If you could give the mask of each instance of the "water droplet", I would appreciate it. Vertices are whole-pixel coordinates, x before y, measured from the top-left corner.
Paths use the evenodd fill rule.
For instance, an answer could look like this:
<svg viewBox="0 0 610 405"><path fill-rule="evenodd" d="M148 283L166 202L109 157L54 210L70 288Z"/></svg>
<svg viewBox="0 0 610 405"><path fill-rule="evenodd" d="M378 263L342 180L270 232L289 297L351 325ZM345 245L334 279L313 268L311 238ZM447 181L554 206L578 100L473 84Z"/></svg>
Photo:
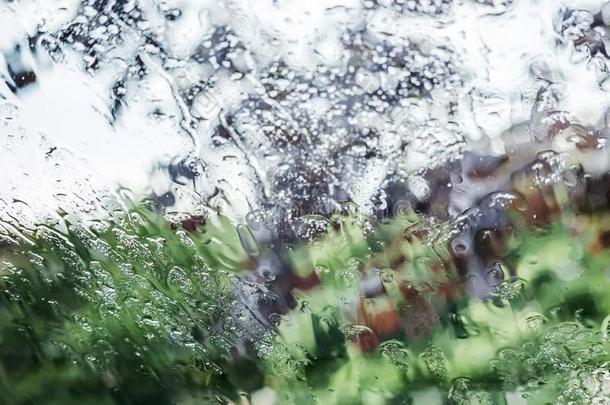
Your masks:
<svg viewBox="0 0 610 405"><path fill-rule="evenodd" d="M240 242L244 250L249 256L254 257L259 257L259 251L258 246L249 228L246 225L240 224L236 228L239 236Z"/></svg>

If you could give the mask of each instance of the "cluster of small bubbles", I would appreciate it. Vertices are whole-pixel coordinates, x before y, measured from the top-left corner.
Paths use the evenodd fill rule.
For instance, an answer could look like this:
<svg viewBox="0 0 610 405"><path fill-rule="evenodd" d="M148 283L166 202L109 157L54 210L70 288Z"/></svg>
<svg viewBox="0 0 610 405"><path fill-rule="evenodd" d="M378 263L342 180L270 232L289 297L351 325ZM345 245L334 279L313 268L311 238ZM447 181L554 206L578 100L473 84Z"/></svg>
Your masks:
<svg viewBox="0 0 610 405"><path fill-rule="evenodd" d="M435 346L429 346L420 356L424 363L427 370L434 379L438 381L446 381L447 377L447 361L444 353L439 347Z"/></svg>
<svg viewBox="0 0 610 405"><path fill-rule="evenodd" d="M564 385L556 400L561 403L580 403L585 402L595 404L605 404L610 394L610 373L607 363L595 369L587 370L575 371L571 373L567 381Z"/></svg>
<svg viewBox="0 0 610 405"><path fill-rule="evenodd" d="M146 28L142 25L144 21L141 11L134 2L104 6L97 2L92 0L81 2L78 16L59 32L54 34L61 43L69 44L77 51L83 54L83 60L87 68L93 71L98 70L100 62L105 62L105 54L111 49L123 44L126 36L130 34L131 28L126 33L124 27L135 27L139 24L139 28Z"/></svg>
<svg viewBox="0 0 610 405"><path fill-rule="evenodd" d="M469 378L459 377L453 381L449 392L448 399L457 405L465 405L474 403L484 405L490 405L495 403L494 399L490 393L477 389L474 384Z"/></svg>
<svg viewBox="0 0 610 405"><path fill-rule="evenodd" d="M167 280L167 285L179 291L184 292L190 295L195 295L196 293L195 287L192 282L188 277L183 270L176 266L168 271Z"/></svg>
<svg viewBox="0 0 610 405"><path fill-rule="evenodd" d="M526 280L520 279L510 279L501 282L496 288L494 294L503 300L512 301L516 300L524 294L527 284Z"/></svg>
<svg viewBox="0 0 610 405"><path fill-rule="evenodd" d="M402 372L406 374L409 368L408 363L409 359L409 355L407 350L401 342L391 340L384 342L380 345L381 349L381 353L388 358L390 362Z"/></svg>
<svg viewBox="0 0 610 405"><path fill-rule="evenodd" d="M228 137L226 128L219 128L212 138L220 146L225 147L239 137L245 149L258 148L249 159L254 162L272 158L281 162L268 170L274 177L270 184L272 193L280 205L290 206L296 212L287 216L289 220L296 214L325 211L323 207L343 202L355 195L342 189L342 183L368 168L370 160L382 154L379 148L381 134L371 122L367 123L362 120L364 112L372 114L384 114L397 107L400 100L410 96L424 97L435 88L458 88L461 80L456 68L452 53L448 48L439 47L429 50L414 44L400 46L372 40L361 33L345 33L342 43L351 57L347 67L334 67L318 66L315 73L292 68L280 57L258 70L257 81L264 87L265 95L247 98L235 108L227 121L235 133ZM290 161L283 165L287 155L291 157Z"/></svg>
<svg viewBox="0 0 610 405"><path fill-rule="evenodd" d="M200 63L210 64L214 70L225 69L237 72L248 69L243 62L241 63L245 49L238 38L229 27L225 26L215 28L213 32L204 39L191 58ZM236 78L242 78L243 74L232 77Z"/></svg>
<svg viewBox="0 0 610 405"><path fill-rule="evenodd" d="M515 193L511 192L496 192L498 193L493 193L489 196L487 198L489 202L488 205L489 208L496 208L505 209L510 206L512 206L519 197Z"/></svg>
<svg viewBox="0 0 610 405"><path fill-rule="evenodd" d="M418 13L437 16L448 13L450 11L453 0L364 0L364 8L372 10L382 7L389 8L401 13Z"/></svg>

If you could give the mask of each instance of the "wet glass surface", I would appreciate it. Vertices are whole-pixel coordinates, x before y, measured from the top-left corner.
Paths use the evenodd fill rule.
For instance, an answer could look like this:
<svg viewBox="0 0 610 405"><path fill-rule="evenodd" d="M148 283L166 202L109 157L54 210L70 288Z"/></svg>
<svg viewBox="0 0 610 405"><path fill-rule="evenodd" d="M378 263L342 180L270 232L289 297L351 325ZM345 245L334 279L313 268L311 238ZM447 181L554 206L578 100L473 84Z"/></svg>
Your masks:
<svg viewBox="0 0 610 405"><path fill-rule="evenodd" d="M254 0L6 0L0 1L0 304L0 404L124 403L339 404L437 404L607 403L610 392L610 299L610 156L607 143L610 121L609 43L610 4L602 0L336 0L321 1Z"/></svg>

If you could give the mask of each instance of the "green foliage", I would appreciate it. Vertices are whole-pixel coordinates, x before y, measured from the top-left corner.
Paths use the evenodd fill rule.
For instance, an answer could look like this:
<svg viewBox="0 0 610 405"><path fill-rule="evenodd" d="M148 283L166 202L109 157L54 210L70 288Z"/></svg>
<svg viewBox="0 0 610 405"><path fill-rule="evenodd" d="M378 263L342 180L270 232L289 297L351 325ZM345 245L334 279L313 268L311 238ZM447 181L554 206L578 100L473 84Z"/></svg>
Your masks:
<svg viewBox="0 0 610 405"><path fill-rule="evenodd" d="M597 231L604 228L605 218L577 218L581 231L577 237L565 218L544 229L523 229L513 233L504 264L516 269L519 277L506 279L489 299L479 299L456 287L447 297L445 285L458 285L459 279L440 234L443 226L423 222L413 214L402 216L367 233L353 216L336 217L326 236L308 246L296 246L284 258L301 277L313 272L320 281L318 287L292 291L297 304L273 330L253 321L238 294L241 277L252 263L235 227L225 218L210 219L194 233L172 226L148 209L137 208L125 216L85 225L67 223L51 227L42 225L7 244L0 263L0 386L5 404L76 403L260 403L389 404L408 403L503 404L518 399L532 403L589 402L610 395L608 266L610 252L590 250ZM373 297L364 296L363 278L380 279L384 294Z"/></svg>
<svg viewBox="0 0 610 405"><path fill-rule="evenodd" d="M170 225L147 209L137 209L124 217L97 224L90 228L66 222L63 232L42 226L5 252L0 281L0 382L7 403L145 402L150 399L157 403L169 403L177 396L189 395L210 396L234 395L235 389L224 371L230 362L228 352L237 336L248 332L230 327L231 309L236 301L233 290L235 265L244 258L225 219L207 226L205 232L193 233L171 229Z"/></svg>
<svg viewBox="0 0 610 405"><path fill-rule="evenodd" d="M407 256L407 263L390 272L391 277L384 276L386 270L375 270L384 282L386 300L399 307L410 300L392 295L400 279L421 286L445 281L431 272L432 262L428 262L427 273L416 267L418 257L442 258L441 248L417 239L395 243L402 233L392 229L401 218L381 228L369 241L385 246L383 250L363 252L340 244L343 234L356 234L354 221L337 219L342 225L340 231L331 231L327 237L310 248L313 267L319 272L321 288L297 294L299 310L288 314L279 329L277 350L284 349L301 375L274 375L271 385L279 390L280 403L295 402L307 393L309 400L321 403L449 403L463 404L482 403L501 404L517 400L535 404L560 402L601 400L609 395L610 384L605 382L610 372L610 342L607 338L607 316L610 311L608 296L607 251L592 254L587 251L598 230L592 224L604 222L604 218L580 218L582 231L578 237L560 221L547 228L523 229L513 235L505 263L517 269L518 278L510 278L500 284L491 298L482 300L455 292L453 313L443 321L443 314L450 305L438 302L438 296L431 290L425 299L433 303L440 319L426 337L414 337L402 330L370 351L359 350L357 337L370 330L361 317L355 316L353 308L364 299L357 283L346 283L355 260L365 269L374 268L400 250ZM319 318L328 319L326 331L334 328L344 334L333 346L346 342L347 350L333 356L330 363L324 354L332 346L316 326ZM443 267L443 275L451 279L453 270L450 265ZM460 332L451 320L459 317ZM403 314L401 318L407 325L411 319ZM416 232L417 225L408 228Z"/></svg>

